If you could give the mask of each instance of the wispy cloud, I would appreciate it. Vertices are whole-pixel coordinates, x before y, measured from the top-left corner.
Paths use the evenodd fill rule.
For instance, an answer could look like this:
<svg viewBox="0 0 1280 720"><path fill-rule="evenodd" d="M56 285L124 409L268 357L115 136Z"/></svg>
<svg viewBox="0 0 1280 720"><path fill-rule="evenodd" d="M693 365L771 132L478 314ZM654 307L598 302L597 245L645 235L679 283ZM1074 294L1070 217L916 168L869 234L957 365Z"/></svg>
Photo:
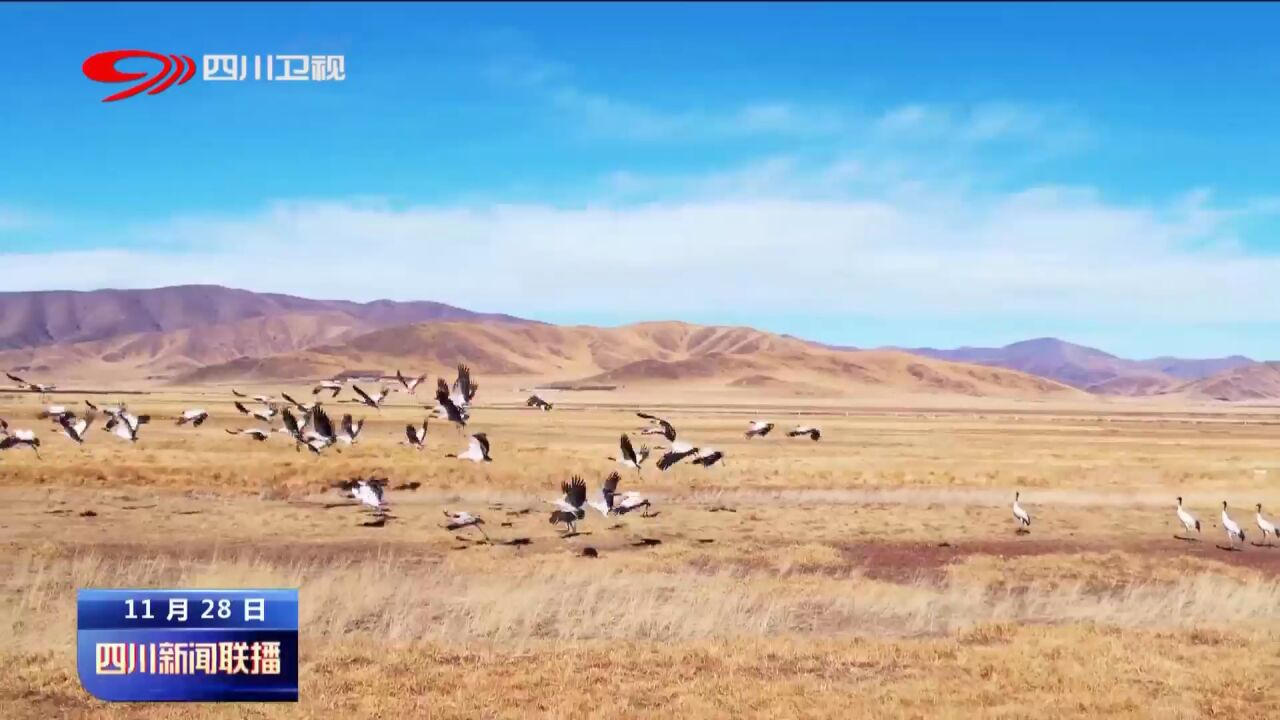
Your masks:
<svg viewBox="0 0 1280 720"><path fill-rule="evenodd" d="M59 267L59 284L79 288L208 282L326 297L431 298L487 310L558 315L584 311L658 317L765 312L906 319L980 318L994 322L1038 318L1105 323L1280 322L1280 257L1246 253L1234 241L1233 223L1245 209L1214 206L1200 190L1151 206L1109 203L1094 189L1043 186L1002 194L847 194L841 197L770 197L762 191L750 198L709 192L698 199L563 209L540 205L420 206L393 208L379 203L282 202L246 215L179 218L129 230L133 239L162 239L185 250L179 253L119 249L43 254L4 254L0 263L0 285L14 290L48 285L42 268ZM760 176L795 174L795 167L764 164Z"/></svg>
<svg viewBox="0 0 1280 720"><path fill-rule="evenodd" d="M575 81L573 69L567 65L526 52L507 52L496 54L487 65L488 78L502 85L520 89L552 107L581 131L595 136L643 141L681 140L693 141L719 137L732 138L767 136L797 137L835 136L850 130L858 120L838 108L804 105L785 100L761 99L742 104L722 107L660 107L599 90L587 88Z"/></svg>

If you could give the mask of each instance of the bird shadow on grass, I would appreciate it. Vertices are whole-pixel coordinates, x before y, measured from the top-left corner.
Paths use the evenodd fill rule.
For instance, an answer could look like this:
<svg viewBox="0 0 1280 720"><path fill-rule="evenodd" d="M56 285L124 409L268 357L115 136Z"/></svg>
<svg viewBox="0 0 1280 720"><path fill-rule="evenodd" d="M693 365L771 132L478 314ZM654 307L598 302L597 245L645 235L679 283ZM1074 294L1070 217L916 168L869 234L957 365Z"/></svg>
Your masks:
<svg viewBox="0 0 1280 720"><path fill-rule="evenodd" d="M1032 532L1026 528L1018 528L1015 533L1020 536L1024 535L1028 535Z"/></svg>
<svg viewBox="0 0 1280 720"><path fill-rule="evenodd" d="M1174 539L1186 542L1199 542L1199 538L1187 536L1182 536L1175 534L1173 536Z"/></svg>
<svg viewBox="0 0 1280 720"><path fill-rule="evenodd" d="M1270 543L1260 543L1255 541L1250 543L1252 546L1260 548L1273 548L1278 547L1274 544Z"/></svg>
<svg viewBox="0 0 1280 720"><path fill-rule="evenodd" d="M640 538L635 542L631 543L633 547L646 547L659 545L663 542L660 539L644 537L646 538Z"/></svg>
<svg viewBox="0 0 1280 720"><path fill-rule="evenodd" d="M1241 552L1242 548L1237 547L1228 545L1226 546L1215 544L1215 547L1220 550L1228 552Z"/></svg>
<svg viewBox="0 0 1280 720"><path fill-rule="evenodd" d="M531 544L531 539L526 537L521 537L499 542L499 544L511 546L523 546Z"/></svg>
<svg viewBox="0 0 1280 720"><path fill-rule="evenodd" d="M561 539L567 539L580 536L588 536L592 534L590 531L584 532L576 532L565 533L560 536Z"/></svg>

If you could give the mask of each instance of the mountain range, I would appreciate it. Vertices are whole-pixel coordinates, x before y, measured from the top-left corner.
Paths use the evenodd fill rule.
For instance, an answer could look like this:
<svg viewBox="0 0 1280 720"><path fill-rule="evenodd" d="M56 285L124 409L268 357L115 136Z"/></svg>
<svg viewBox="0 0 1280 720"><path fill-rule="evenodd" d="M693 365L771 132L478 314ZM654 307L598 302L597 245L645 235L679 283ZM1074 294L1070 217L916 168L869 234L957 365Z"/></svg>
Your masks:
<svg viewBox="0 0 1280 720"><path fill-rule="evenodd" d="M1143 360L1124 359L1098 349L1070 343L1054 338L1036 338L995 348L983 347L963 347L954 349L906 348L909 353L958 362L972 363L1014 369L1052 379L1095 394L1112 395L1150 395L1184 391L1197 382L1220 374L1258 364L1252 359L1237 355L1219 358L1197 359L1162 357Z"/></svg>
<svg viewBox="0 0 1280 720"><path fill-rule="evenodd" d="M480 313L436 302L318 300L204 285L150 289L0 293L0 368L58 381L197 383L308 380L346 373L442 372L462 360L478 373L570 385L643 387L659 383L812 397L899 392L1011 398L1087 398L1091 395L1170 395L1202 400L1259 400L1280 397L1280 363L1258 363L1240 356L1203 359L1162 358L1131 360L1053 338L1039 338L996 348L888 348L872 350L831 346L742 327L700 326L677 322L641 323L613 328L553 325L502 314Z"/></svg>

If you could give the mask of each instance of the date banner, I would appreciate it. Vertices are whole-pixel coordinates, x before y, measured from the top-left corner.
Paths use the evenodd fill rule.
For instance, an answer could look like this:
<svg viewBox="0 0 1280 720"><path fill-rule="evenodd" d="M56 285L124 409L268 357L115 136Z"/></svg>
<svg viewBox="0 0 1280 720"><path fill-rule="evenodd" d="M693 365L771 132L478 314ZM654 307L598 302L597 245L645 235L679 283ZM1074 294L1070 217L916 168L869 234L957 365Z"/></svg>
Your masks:
<svg viewBox="0 0 1280 720"><path fill-rule="evenodd" d="M298 590L292 589L80 589L77 598L77 667L82 686L92 695L105 701L270 701L297 702L298 698Z"/></svg>

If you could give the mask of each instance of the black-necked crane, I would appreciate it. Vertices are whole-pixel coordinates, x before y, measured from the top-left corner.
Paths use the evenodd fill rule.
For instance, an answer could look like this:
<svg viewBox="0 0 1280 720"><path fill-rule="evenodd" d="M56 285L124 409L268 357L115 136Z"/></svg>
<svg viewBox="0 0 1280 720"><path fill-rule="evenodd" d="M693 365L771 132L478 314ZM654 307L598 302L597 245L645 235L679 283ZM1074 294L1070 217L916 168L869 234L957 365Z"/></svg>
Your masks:
<svg viewBox="0 0 1280 720"><path fill-rule="evenodd" d="M292 405L300 411L307 414L320 405L320 403L315 401L307 403L300 402L289 395L288 393L282 392L281 396L284 401Z"/></svg>
<svg viewBox="0 0 1280 720"><path fill-rule="evenodd" d="M696 456L699 451L699 449L686 442L680 441L673 441L664 453L662 457L658 459L657 464L658 469L664 472L671 467L682 460L691 456Z"/></svg>
<svg viewBox="0 0 1280 720"><path fill-rule="evenodd" d="M455 404L461 408L465 409L470 407L478 390L478 384L472 381L469 367L460 363L457 367L457 375L452 387L451 395Z"/></svg>
<svg viewBox="0 0 1280 720"><path fill-rule="evenodd" d="M56 423L60 423L63 417L74 416L74 414L70 409L63 405L48 405L37 414L38 419L51 419ZM91 410L96 409L90 405Z"/></svg>
<svg viewBox="0 0 1280 720"><path fill-rule="evenodd" d="M1262 506L1260 502L1256 506L1256 522L1260 530L1261 534L1263 540L1270 544L1277 539L1277 526L1272 522L1264 517L1262 513ZM1268 536L1272 539L1267 541Z"/></svg>
<svg viewBox="0 0 1280 720"><path fill-rule="evenodd" d="M267 440L270 434L269 431L255 428L241 429L232 429L228 428L224 431L232 435L241 435L249 437L260 442Z"/></svg>
<svg viewBox="0 0 1280 720"><path fill-rule="evenodd" d="M467 414L462 407L457 404L450 395L447 387L442 379L439 379L437 388L436 399L440 410L450 422L454 423L459 430L466 426L468 418Z"/></svg>
<svg viewBox="0 0 1280 720"><path fill-rule="evenodd" d="M564 497L555 500L545 501L554 505L555 509L551 513L549 522L553 525L563 523L566 527L565 536L576 534L576 522L585 518L584 506L587 499L587 491L585 482L580 476L573 476L570 482L563 482L561 487Z"/></svg>
<svg viewBox="0 0 1280 720"><path fill-rule="evenodd" d="M797 426L787 433L788 437L794 437L807 436L813 441L818 441L821 437L821 432L819 428L811 426Z"/></svg>
<svg viewBox="0 0 1280 720"><path fill-rule="evenodd" d="M7 422L0 418L0 451L22 446L30 447L38 458L40 458L39 448L41 443L34 431L27 429L10 429Z"/></svg>
<svg viewBox="0 0 1280 720"><path fill-rule="evenodd" d="M674 440L677 434L673 425L664 419L658 417L647 413L637 412L636 416L650 421L650 425L640 430L641 435L663 435L669 442Z"/></svg>
<svg viewBox="0 0 1280 720"><path fill-rule="evenodd" d="M1015 498L1013 502L1012 509L1015 520L1018 524L1018 529L1019 533L1029 532L1029 528L1031 524L1031 518L1029 514L1020 504L1020 492L1015 492Z"/></svg>
<svg viewBox="0 0 1280 720"><path fill-rule="evenodd" d="M247 407L239 401L235 401L234 406L240 413L251 416L259 420L270 424L275 416L278 412L276 406L269 404L264 405L262 409L251 409Z"/></svg>
<svg viewBox="0 0 1280 720"><path fill-rule="evenodd" d="M299 428L302 438L302 443L308 447L313 453L319 454L320 451L333 445L339 440L331 419L322 407L316 407L309 414L311 429L305 431Z"/></svg>
<svg viewBox="0 0 1280 720"><path fill-rule="evenodd" d="M91 410L82 418L77 418L73 413L69 413L59 416L58 421L67 437L82 446L97 414L97 413Z"/></svg>
<svg viewBox="0 0 1280 720"><path fill-rule="evenodd" d="M553 405L534 394L529 397L526 402L527 407L535 408L544 411L549 411L553 409Z"/></svg>
<svg viewBox="0 0 1280 720"><path fill-rule="evenodd" d="M401 385L408 393L412 394L416 393L416 388L426 380L427 376L425 373L415 378L406 378L399 369L396 373L396 378Z"/></svg>
<svg viewBox="0 0 1280 720"><path fill-rule="evenodd" d="M691 461L693 464L705 467L710 467L724 460L724 452L711 448L706 448L699 451L697 457Z"/></svg>
<svg viewBox="0 0 1280 720"><path fill-rule="evenodd" d="M270 405L274 403L274 399L270 396L262 395L255 395L251 396L241 392L234 388L232 388L232 393L237 397L249 399L252 399L264 405Z"/></svg>
<svg viewBox="0 0 1280 720"><path fill-rule="evenodd" d="M1224 528L1227 534L1230 545L1233 549L1237 540L1242 546L1245 541L1245 533L1241 527L1233 520L1228 516L1228 505L1226 501L1222 502L1223 509L1221 519Z"/></svg>
<svg viewBox="0 0 1280 720"><path fill-rule="evenodd" d="M445 457L455 458L461 460L466 460L477 463L487 462L491 462L489 441L486 433L477 433L470 436L467 449L463 452L459 454L449 454Z"/></svg>
<svg viewBox="0 0 1280 720"><path fill-rule="evenodd" d="M429 421L425 418L420 428L413 424L406 424L405 428L405 432L407 440L406 444L420 451L424 449L427 441L428 427Z"/></svg>
<svg viewBox="0 0 1280 720"><path fill-rule="evenodd" d="M176 420L176 424L180 426L189 424L195 427L201 426L209 416L208 412L201 408L185 409Z"/></svg>
<svg viewBox="0 0 1280 720"><path fill-rule="evenodd" d="M1176 514L1178 520L1183 527L1185 532L1189 533L1193 530L1198 533L1201 531L1201 526L1200 521L1187 511L1183 506L1183 499L1180 495L1177 499Z"/></svg>
<svg viewBox="0 0 1280 720"><path fill-rule="evenodd" d="M19 388L37 393L43 395L57 388L55 384L45 384L29 382L11 373L6 372L6 376L12 381L17 384Z"/></svg>
<svg viewBox="0 0 1280 720"><path fill-rule="evenodd" d="M329 391L331 394L331 399L337 397L340 393L344 385L342 380L333 379L335 380L325 380L318 383L312 390L314 396L323 391Z"/></svg>
<svg viewBox="0 0 1280 720"><path fill-rule="evenodd" d="M150 422L150 415L134 415L127 412L123 412L118 415L112 416L107 422L105 427L108 431L112 432L118 437L131 443L136 443L140 427Z"/></svg>
<svg viewBox="0 0 1280 720"><path fill-rule="evenodd" d="M609 514L618 515L623 515L638 509L642 509L641 517L648 517L651 504L649 500L643 497L638 491L627 491L619 494L617 489L622 477L616 472L612 472L606 479L602 488L602 492Z"/></svg>
<svg viewBox="0 0 1280 720"><path fill-rule="evenodd" d="M99 407L89 400L84 401L85 406L95 411L111 416L117 416L127 410L127 405L122 402L116 405L108 405Z"/></svg>
<svg viewBox="0 0 1280 720"><path fill-rule="evenodd" d="M383 386L377 395L371 396L359 386L353 384L352 389L359 397L362 403L376 410L381 411L381 404L389 394L389 389Z"/></svg>
<svg viewBox="0 0 1280 720"><path fill-rule="evenodd" d="M465 511L455 511L457 512L444 511L444 515L449 519L448 523L444 526L446 530L454 532L462 530L468 527L473 527L480 532L487 543L489 539L482 527L484 521L479 517Z"/></svg>
<svg viewBox="0 0 1280 720"><path fill-rule="evenodd" d="M348 492L349 496L365 506L371 509L378 515L385 515L387 507L384 498L385 487L387 482L386 478L371 478L365 479L358 478L340 483L336 486Z"/></svg>
<svg viewBox="0 0 1280 720"><path fill-rule="evenodd" d="M746 439L758 437L766 437L775 427L774 423L758 420L756 420L751 422L745 434Z"/></svg>
<svg viewBox="0 0 1280 720"><path fill-rule="evenodd" d="M616 458L612 457L607 458L616 462L622 466L640 472L642 465L649 455L650 451L648 446L642 446L639 452L635 450L629 437L626 433L622 433L620 437L620 457Z"/></svg>
<svg viewBox="0 0 1280 720"><path fill-rule="evenodd" d="M352 445L357 442L364 425L364 417L355 422L351 414L344 414L341 421L342 432L337 436L337 440L347 445Z"/></svg>

